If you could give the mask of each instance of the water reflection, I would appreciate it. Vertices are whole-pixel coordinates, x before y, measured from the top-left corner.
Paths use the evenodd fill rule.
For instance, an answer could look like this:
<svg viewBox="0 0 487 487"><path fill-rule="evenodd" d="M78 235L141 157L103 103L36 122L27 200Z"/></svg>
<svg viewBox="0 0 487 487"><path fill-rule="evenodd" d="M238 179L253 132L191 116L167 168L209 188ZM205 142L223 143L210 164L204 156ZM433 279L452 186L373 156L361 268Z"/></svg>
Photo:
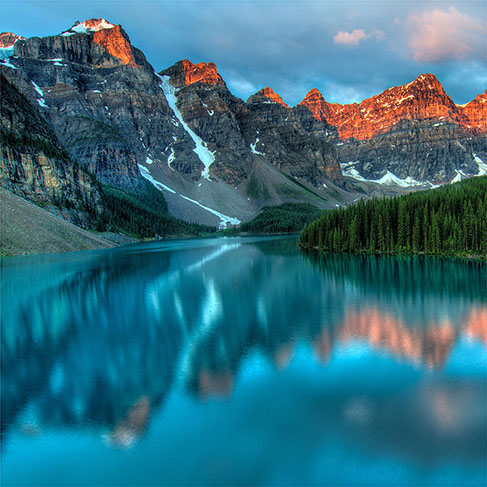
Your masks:
<svg viewBox="0 0 487 487"><path fill-rule="evenodd" d="M368 448L393 448L402 454L420 457L424 449L434 447L433 454L444 454L447 444L471 458L485 454L485 381L471 376L470 354L476 353L485 370L487 334L487 312L486 265L462 261L435 259L300 255L293 240L257 240L233 239L222 241L127 248L44 261L3 261L2 292L2 441L14 431L41 436L44 431L65 427L94 429L107 444L117 448L132 447L150 428L152 418L162 411L170 395L179 391L205 404L212 399L237 400L239 377L248 374L251 357L258 355L282 376L281 394L287 387L298 397L312 363L320 365L330 381L343 359L353 365L359 349L371 357L371 371L357 371L357 377L343 379L348 388L316 384L299 421L291 407L286 413L306 429L315 427L324 434L338 425ZM378 378L399 363L439 371L459 363L467 380L452 382L441 374L434 383L420 382L413 391L389 389L386 398L362 387L364 383L377 388ZM326 419L322 426L311 425L315 414ZM301 383L290 379L294 370L300 373ZM269 422L273 421L272 411L263 411Z"/></svg>

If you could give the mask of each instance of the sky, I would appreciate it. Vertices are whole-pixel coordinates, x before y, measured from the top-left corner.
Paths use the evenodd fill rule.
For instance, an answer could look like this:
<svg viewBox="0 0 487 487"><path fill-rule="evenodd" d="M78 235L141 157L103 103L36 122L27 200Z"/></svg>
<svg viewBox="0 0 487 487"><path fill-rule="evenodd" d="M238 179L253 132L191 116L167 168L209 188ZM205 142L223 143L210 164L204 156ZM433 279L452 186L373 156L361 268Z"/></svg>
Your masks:
<svg viewBox="0 0 487 487"><path fill-rule="evenodd" d="M269 85L291 106L299 103L310 89L317 88L328 102L353 103L377 94L388 88L410 82L423 73L434 73L453 100L459 104L466 103L487 89L487 1L416 1L412 0L358 1L232 1L151 1L113 0L85 1L0 0L0 31L9 31L26 37L54 35L67 29L77 20L102 17L115 24L121 24L135 46L144 52L149 61L158 72L185 58L193 62L214 62L232 92L245 100L261 88Z"/></svg>

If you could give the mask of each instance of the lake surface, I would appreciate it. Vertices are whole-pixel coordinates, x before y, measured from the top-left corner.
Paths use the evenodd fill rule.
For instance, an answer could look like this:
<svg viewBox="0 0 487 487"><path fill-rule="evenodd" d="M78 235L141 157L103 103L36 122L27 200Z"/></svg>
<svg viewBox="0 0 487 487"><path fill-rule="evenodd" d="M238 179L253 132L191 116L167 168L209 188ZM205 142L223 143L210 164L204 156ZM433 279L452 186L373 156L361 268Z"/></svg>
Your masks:
<svg viewBox="0 0 487 487"><path fill-rule="evenodd" d="M108 250L1 260L2 485L485 485L487 446L487 265L454 259L406 257L323 256L300 252L294 238L230 238L153 243Z"/></svg>

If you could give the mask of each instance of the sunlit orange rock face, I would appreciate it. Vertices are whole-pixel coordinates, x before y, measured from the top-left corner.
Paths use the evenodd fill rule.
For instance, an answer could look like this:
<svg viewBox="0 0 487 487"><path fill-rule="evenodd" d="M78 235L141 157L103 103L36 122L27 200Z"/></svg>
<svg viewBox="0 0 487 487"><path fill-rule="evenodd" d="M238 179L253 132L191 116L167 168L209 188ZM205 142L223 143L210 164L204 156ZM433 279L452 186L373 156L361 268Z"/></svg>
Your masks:
<svg viewBox="0 0 487 487"><path fill-rule="evenodd" d="M485 344L487 344L487 308L481 308L479 309L475 309L471 311L465 322L464 329L466 334L468 338L473 339L477 339L481 341Z"/></svg>
<svg viewBox="0 0 487 487"><path fill-rule="evenodd" d="M434 75L425 73L412 82L402 86L391 88L376 96L364 100L360 103L342 105L334 103L328 103L317 89L311 90L300 104L308 108L316 119L321 121L325 120L331 125L336 125L340 139L354 138L360 140L365 140L377 135L388 131L399 122L406 119L417 120L438 120L438 122L451 122L466 128L472 128L485 131L487 127L485 113L485 99L482 94L464 108L455 104L445 92L442 86Z"/></svg>
<svg viewBox="0 0 487 487"><path fill-rule="evenodd" d="M391 351L395 356L405 358L420 363L424 363L431 367L442 365L449 356L451 348L457 337L454 327L449 323L443 323L424 330L416 329L411 329L391 315L381 313L375 309L369 309L361 312L348 312L345 318L343 326L338 335L338 339L346 342L358 338L365 339L373 346Z"/></svg>
<svg viewBox="0 0 487 487"><path fill-rule="evenodd" d="M289 109L289 105L285 104L280 95L275 92L269 87L265 87L264 89L260 90L249 98L248 102L263 101L267 101L277 103Z"/></svg>
<svg viewBox="0 0 487 487"><path fill-rule="evenodd" d="M123 64L127 65L136 66L134 57L130 43L122 31L119 25L109 29L104 29L93 32L93 41L102 47L112 56L119 59ZM97 18L92 20L98 20Z"/></svg>
<svg viewBox="0 0 487 487"><path fill-rule="evenodd" d="M186 59L182 61L185 73L185 84L188 85L198 82L209 85L224 85L223 80L219 74L216 66L213 62L207 63L201 62L195 65Z"/></svg>
<svg viewBox="0 0 487 487"><path fill-rule="evenodd" d="M468 119L468 122L471 128L476 129L483 132L487 131L487 89L484 93L480 94L473 100L467 104L463 107L463 111Z"/></svg>
<svg viewBox="0 0 487 487"><path fill-rule="evenodd" d="M0 33L0 48L7 48L12 46L18 40L25 40L25 38L21 36L19 36L10 32L2 32L4 33Z"/></svg>

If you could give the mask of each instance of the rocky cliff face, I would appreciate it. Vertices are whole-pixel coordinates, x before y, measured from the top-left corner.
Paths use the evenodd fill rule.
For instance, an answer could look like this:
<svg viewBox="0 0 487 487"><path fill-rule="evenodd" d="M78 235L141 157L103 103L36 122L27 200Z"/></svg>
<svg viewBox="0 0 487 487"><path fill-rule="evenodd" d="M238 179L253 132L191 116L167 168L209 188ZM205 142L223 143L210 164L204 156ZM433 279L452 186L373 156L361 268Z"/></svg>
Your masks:
<svg viewBox="0 0 487 487"><path fill-rule="evenodd" d="M487 122L484 93L464 107L455 105L434 75L426 73L407 85L391 88L376 96L365 100L358 104L344 105L327 103L317 89L310 91L299 105L307 108L318 122L326 122L336 128L340 140L334 139L345 176L373 180L390 179L389 172L403 180L404 185L412 185L427 182L434 184L446 183L458 176L480 174L483 169L478 163L478 158L487 156Z"/></svg>
<svg viewBox="0 0 487 487"><path fill-rule="evenodd" d="M271 163L292 176L310 182L316 187L326 185L330 180L337 184L341 184L342 176L334 147L325 140L321 135L307 129L301 120L297 111L288 107L282 100L280 96L269 88L265 88L249 98L246 104L247 109L239 115L242 131L253 151L267 158Z"/></svg>
<svg viewBox="0 0 487 487"><path fill-rule="evenodd" d="M251 171L254 159L263 159L294 177L302 179L319 188L330 179L337 183L341 183L341 173L333 148L324 141L309 133L300 126L300 121L292 112L279 95L267 87L250 97L246 104L231 94L213 63L195 65L185 59L160 74L169 76L171 85L177 88L177 103L183 117L190 127L204 139L211 150L215 150L215 160L211 167L211 173L236 187L246 180ZM267 150L262 150L265 144Z"/></svg>
<svg viewBox="0 0 487 487"><path fill-rule="evenodd" d="M479 134L485 133L487 130L487 90L483 93L478 95L475 99L460 108L463 108L463 112L467 118L467 127L472 130Z"/></svg>
<svg viewBox="0 0 487 487"><path fill-rule="evenodd" d="M60 145L52 130L38 112L17 89L1 75L0 80L2 93L0 123L2 135L2 143L0 155L0 185L22 197L51 208L55 212L60 212L65 219L84 227L90 226L90 221L102 212L100 195L96 184L91 177L72 161Z"/></svg>
<svg viewBox="0 0 487 487"><path fill-rule="evenodd" d="M144 191L143 179L147 179L164 193L173 215L206 223L239 221L227 214L248 219L264 204L316 199L312 187L318 188L333 181L341 183L341 172L333 148L301 127L294 127L285 114L268 127L263 112L254 108L259 105L258 94L249 105L232 95L213 63L194 64L185 59L157 75L141 52L134 47L123 29L102 19L92 19L75 25L59 35L42 38L11 39L10 54L1 64L3 72L40 112L70 156L95 175L99 181L132 192ZM254 121L261 127L262 137L269 141L276 136L266 153L256 150ZM318 197L318 204L335 205L336 190L332 199ZM266 88L260 105L264 106L272 92ZM291 111L279 98L278 105L287 111ZM301 183L287 179L288 175L301 179ZM299 184L311 185L304 193Z"/></svg>
<svg viewBox="0 0 487 487"><path fill-rule="evenodd" d="M355 191L377 191L378 187L397 188L425 187L427 181L436 184L487 171L486 92L465 106L455 105L433 75L423 75L407 85L392 88L359 104L343 105L327 103L317 89L310 91L298 106L291 108L269 86L254 94L246 102L232 95L214 64L184 60L157 74L142 52L134 47L124 29L101 18L76 23L69 29L56 36L26 39L11 33L0 34L0 70L25 97L71 158L92 173L99 181L136 194L145 191L144 178L162 191L174 216L204 223L234 222L251 217L261 206L289 201L308 201L327 208L345 204L359 196ZM10 153L3 158L21 166Z"/></svg>

